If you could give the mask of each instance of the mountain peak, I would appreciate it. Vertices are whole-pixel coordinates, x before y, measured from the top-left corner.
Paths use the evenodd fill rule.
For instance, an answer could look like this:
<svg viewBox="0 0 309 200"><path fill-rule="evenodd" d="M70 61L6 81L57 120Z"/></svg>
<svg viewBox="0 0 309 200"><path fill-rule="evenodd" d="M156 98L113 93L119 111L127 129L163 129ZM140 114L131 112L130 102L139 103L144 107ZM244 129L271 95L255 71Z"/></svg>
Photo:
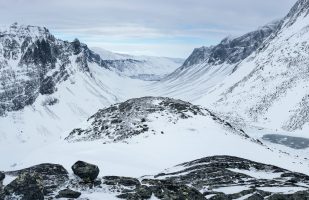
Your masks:
<svg viewBox="0 0 309 200"><path fill-rule="evenodd" d="M2 33L5 34L20 37L24 38L25 37L34 37L32 38L38 37L42 37L50 35L50 33L48 29L44 27L28 25L22 25L15 22L8 27L3 30Z"/></svg>
<svg viewBox="0 0 309 200"><path fill-rule="evenodd" d="M285 19L287 20L286 25L289 26L293 24L300 16L304 15L304 17L308 15L309 13L309 0L298 0L294 6L292 8L288 14Z"/></svg>

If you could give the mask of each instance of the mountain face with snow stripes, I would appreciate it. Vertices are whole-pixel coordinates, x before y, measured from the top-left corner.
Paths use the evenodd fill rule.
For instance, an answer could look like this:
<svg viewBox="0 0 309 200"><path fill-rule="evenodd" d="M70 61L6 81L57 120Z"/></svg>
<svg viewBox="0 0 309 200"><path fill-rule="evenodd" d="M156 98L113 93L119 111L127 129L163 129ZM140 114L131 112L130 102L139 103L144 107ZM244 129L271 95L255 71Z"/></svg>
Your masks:
<svg viewBox="0 0 309 200"><path fill-rule="evenodd" d="M282 21L276 33L265 42L260 50L255 53L239 64L238 69L229 79L237 76L240 78L234 84L230 85L227 90L222 93L221 97L217 103L218 107L228 107L232 109L237 107L236 112L252 121L261 123L274 128L282 128L289 131L293 131L305 128L308 121L308 108L306 106L309 92L307 87L308 85L309 46L308 41L309 35L308 22L309 18L308 14L308 10L309 1L298 1L288 14Z"/></svg>
<svg viewBox="0 0 309 200"><path fill-rule="evenodd" d="M276 21L263 26L256 30L239 37L234 38L228 37L222 40L218 45L209 47L203 47L195 49L192 53L186 60L183 65L161 81L150 88L151 90L164 96L170 96L187 100L194 101L208 95L212 88L221 82L236 70L239 63L251 54L259 49L264 41L277 30L280 23L280 21Z"/></svg>
<svg viewBox="0 0 309 200"><path fill-rule="evenodd" d="M232 39L226 38L219 45L212 47L204 47L194 50L192 54L185 62L185 64L159 83L150 88L154 91L166 96L170 96L191 101L210 107L227 115L231 115L242 118L250 123L257 123L263 126L290 131L300 130L309 127L306 125L309 120L307 103L308 95L307 82L308 60L308 6L309 2L305 0L296 3L285 18L265 26L257 30L240 37Z"/></svg>
<svg viewBox="0 0 309 200"><path fill-rule="evenodd" d="M0 55L1 59L0 68L1 75L0 97L1 103L0 110L0 114L3 115L8 111L14 111L19 110L29 105L33 104L39 95L46 95L53 94L57 89L57 85L61 82L66 81L76 71L82 71L89 74L88 63L94 63L99 66L104 67L99 55L96 54L85 45L76 40L72 42L68 42L57 39L45 28L30 26L21 26L14 24L7 30L0 32Z"/></svg>

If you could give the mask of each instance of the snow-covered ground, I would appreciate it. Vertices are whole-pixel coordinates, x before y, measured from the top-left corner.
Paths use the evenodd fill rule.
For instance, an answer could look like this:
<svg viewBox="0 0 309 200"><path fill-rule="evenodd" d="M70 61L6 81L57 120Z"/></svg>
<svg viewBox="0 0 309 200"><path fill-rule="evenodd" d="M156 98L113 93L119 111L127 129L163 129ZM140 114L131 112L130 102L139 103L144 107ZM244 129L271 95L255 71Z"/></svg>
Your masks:
<svg viewBox="0 0 309 200"><path fill-rule="evenodd" d="M98 141L71 143L61 140L47 143L29 152L23 154L23 144L16 144L10 149L8 145L0 151L10 150L1 157L7 162L1 162L1 169L7 170L18 169L31 166L35 164L49 162L62 164L68 169L77 160L84 160L88 162L97 164L101 169L101 175L118 175L138 177L147 174L156 174L164 169L186 161L208 156L219 155L228 155L241 157L263 163L271 164L291 170L309 174L309 163L301 157L295 157L282 153L277 149L269 149L265 146L253 142L227 130L209 117L198 116L193 118L179 120L177 124L171 124L163 117L157 116L156 120L149 124L149 129L163 130L165 134L147 135L138 135L128 140L128 143L111 143L103 144L105 141ZM62 138L68 133L64 132Z"/></svg>

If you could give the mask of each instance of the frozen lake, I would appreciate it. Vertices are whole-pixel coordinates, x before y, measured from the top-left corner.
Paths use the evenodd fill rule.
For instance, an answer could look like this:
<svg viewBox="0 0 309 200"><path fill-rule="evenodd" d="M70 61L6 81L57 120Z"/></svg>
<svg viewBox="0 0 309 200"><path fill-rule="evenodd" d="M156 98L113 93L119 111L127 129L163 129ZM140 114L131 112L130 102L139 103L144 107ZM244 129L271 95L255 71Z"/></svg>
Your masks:
<svg viewBox="0 0 309 200"><path fill-rule="evenodd" d="M294 149L305 149L309 147L309 140L308 138L296 137L288 136L284 135L272 134L265 134L262 139L270 142L287 146Z"/></svg>

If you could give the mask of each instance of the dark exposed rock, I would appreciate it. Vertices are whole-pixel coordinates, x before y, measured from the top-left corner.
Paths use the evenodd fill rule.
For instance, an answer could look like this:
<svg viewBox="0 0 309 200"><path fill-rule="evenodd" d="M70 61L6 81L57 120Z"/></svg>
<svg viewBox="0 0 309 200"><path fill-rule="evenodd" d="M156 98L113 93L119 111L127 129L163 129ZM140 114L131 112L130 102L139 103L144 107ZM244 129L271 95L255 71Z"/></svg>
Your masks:
<svg viewBox="0 0 309 200"><path fill-rule="evenodd" d="M303 174L292 172L275 166L263 164L240 158L229 156L216 156L212 157L208 157L179 165L185 168L183 170L167 173L162 173L153 177L157 178L164 179L183 184L189 184L198 189L202 189L205 185L209 186L220 187L224 187L225 184L232 185L256 185L268 187L268 186L273 187L277 186L282 187L288 185L292 186L295 184L288 181L292 179L298 183L304 183L309 184L309 177ZM257 171L267 173L277 173L279 178L273 179L259 179L250 176L245 173L235 172L234 169L237 170L252 171Z"/></svg>
<svg viewBox="0 0 309 200"><path fill-rule="evenodd" d="M309 192L308 190L306 191L300 191L293 194L274 194L272 195L268 198L266 199L273 200L309 200Z"/></svg>
<svg viewBox="0 0 309 200"><path fill-rule="evenodd" d="M262 200L265 198L260 194L253 194L253 195L247 198L247 200Z"/></svg>
<svg viewBox="0 0 309 200"><path fill-rule="evenodd" d="M81 48L81 44L79 40L77 39L76 39L71 43L73 50L73 54L76 55L80 53L82 49Z"/></svg>
<svg viewBox="0 0 309 200"><path fill-rule="evenodd" d="M177 166L183 169L178 171L170 169L153 177L160 180L166 180L171 182L185 185L189 185L198 190L203 190L206 186L209 187L209 191L205 192L204 195L212 195L211 199L238 199L251 194L250 199L263 199L271 195L272 193L264 191L258 188L267 187L273 187L277 188L294 187L298 185L309 185L309 177L307 175L289 171L275 166L263 164L240 158L229 156L214 156L212 157L208 157L185 163ZM248 190L244 189L244 190L234 194L225 194L216 192L214 189L238 186L249 186L253 189ZM249 175L252 172L270 173L277 174L277 178L269 179L257 178ZM295 194L299 196L304 194ZM301 190L303 188L298 186Z"/></svg>
<svg viewBox="0 0 309 200"><path fill-rule="evenodd" d="M263 191L263 187L285 188L290 187L302 189L309 186L309 177L306 175L289 171L275 166L263 164L240 158L229 156L214 156L200 159L178 165L176 169L182 168L182 170L167 169L166 171L155 176L144 176L141 182L136 178L116 176L106 176L93 182L99 172L97 166L80 161L75 163L72 168L74 172L78 171L84 181L80 182L77 178L69 179L67 172L61 165L45 164L38 165L17 171L5 172L6 174L18 177L3 189L3 192L0 187L0 200L10 200L16 199L16 195L25 200L64 198L78 198L84 192L101 191L105 193L106 189L115 194L119 199L136 200L140 200L149 199L154 196L159 199L166 200L202 200L206 199L219 200L229 200L236 199L259 200L265 199L276 200L304 200L309 199L309 191L302 191L289 194L284 194L273 192ZM277 175L277 177L270 179L251 177L250 172L272 173ZM233 194L228 193L218 192L220 188L223 189L236 186L243 187L243 190Z"/></svg>
<svg viewBox="0 0 309 200"><path fill-rule="evenodd" d="M3 185L3 181L5 177L5 174L1 172L0 173L0 200L1 198L2 189Z"/></svg>
<svg viewBox="0 0 309 200"><path fill-rule="evenodd" d="M106 176L102 178L105 180L104 181L103 183L107 185L114 185L131 186L140 186L140 183L138 179L127 177L110 176Z"/></svg>
<svg viewBox="0 0 309 200"><path fill-rule="evenodd" d="M44 186L44 194L48 194L52 193L55 189L59 188L65 184L68 180L68 173L66 169L63 166L55 164L42 164L16 171L5 172L8 174L12 176L19 176L26 173L30 175L37 174L41 177L42 181L42 185Z"/></svg>
<svg viewBox="0 0 309 200"><path fill-rule="evenodd" d="M1 172L0 173L0 182L2 182L4 180L5 176L5 174Z"/></svg>
<svg viewBox="0 0 309 200"><path fill-rule="evenodd" d="M74 174L81 178L83 181L88 182L93 182L97 177L99 173L99 169L98 166L88 163L81 161L77 161L72 167Z"/></svg>
<svg viewBox="0 0 309 200"><path fill-rule="evenodd" d="M116 196L121 199L132 200L142 200L149 199L151 198L153 193L152 192L151 188L150 188L147 186L143 185L138 187L134 190L126 193L123 193L119 195Z"/></svg>
<svg viewBox="0 0 309 200"><path fill-rule="evenodd" d="M55 89L55 84L52 77L48 76L42 81L40 88L39 89L39 90L42 95L49 94L51 94L55 92L56 88Z"/></svg>
<svg viewBox="0 0 309 200"><path fill-rule="evenodd" d="M70 189L66 189L59 191L58 196L57 194L56 198L78 198L81 194L80 192L74 191Z"/></svg>
<svg viewBox="0 0 309 200"><path fill-rule="evenodd" d="M13 199L17 197L15 196L19 196L21 200L43 200L44 198L43 183L43 179L39 174L35 173L29 174L31 173L24 173L19 175L16 179L7 185L4 189L5 199Z"/></svg>
<svg viewBox="0 0 309 200"><path fill-rule="evenodd" d="M251 32L239 37L233 38L226 38L222 40L219 44L215 46L207 47L196 48L184 63L181 69L187 68L193 65L200 64L204 63L205 66L210 64L211 65L215 65L224 63L233 64L237 63L241 61L247 57L253 52L257 50L264 41L273 33L277 30L279 25L281 21L280 21L264 26L257 30Z"/></svg>
<svg viewBox="0 0 309 200"><path fill-rule="evenodd" d="M169 199L173 200L184 199L191 199L202 200L206 199L199 191L193 188L189 187L185 185L176 184L171 182L160 181L156 182L151 182L156 184L150 186L151 189L155 196L160 199Z"/></svg>
<svg viewBox="0 0 309 200"><path fill-rule="evenodd" d="M133 189L128 191L127 189L121 189L122 186L127 186L127 183L123 184L119 182L117 183L119 188L122 190L122 193L116 197L128 200L139 200L150 199L152 195L153 195L159 199L167 200L171 200L188 199L202 200L206 199L199 191L193 188L183 185L175 183L169 181L149 179L146 179L142 181L142 185L129 185L134 187ZM113 179L120 179L123 177L117 177L119 178L114 177Z"/></svg>

